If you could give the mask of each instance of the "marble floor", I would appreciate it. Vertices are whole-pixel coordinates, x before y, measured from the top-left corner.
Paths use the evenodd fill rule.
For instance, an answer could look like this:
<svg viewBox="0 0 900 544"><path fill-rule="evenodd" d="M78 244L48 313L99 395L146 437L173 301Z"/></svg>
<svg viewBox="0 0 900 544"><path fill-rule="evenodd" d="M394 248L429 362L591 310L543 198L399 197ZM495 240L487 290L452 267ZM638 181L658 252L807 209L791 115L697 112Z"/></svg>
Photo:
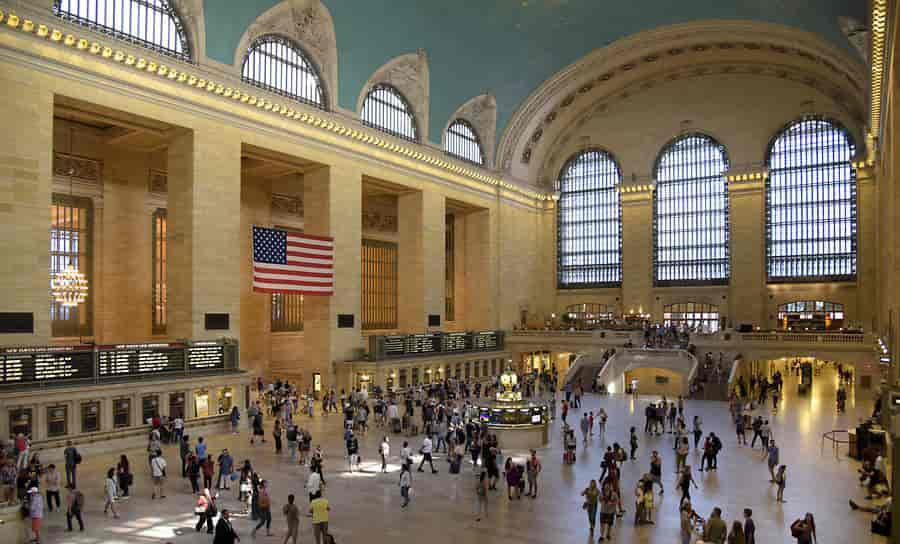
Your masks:
<svg viewBox="0 0 900 544"><path fill-rule="evenodd" d="M361 440L364 471L346 474L339 416L299 418L326 452L327 495L332 505L330 528L338 543L378 544L400 542L457 543L467 541L526 544L552 542L591 543L580 493L590 479L599 477L603 449L614 440L626 445L629 426L643 427L643 408L650 398L588 396L582 410L596 410L603 406L610 416L606 441L594 438L584 450L580 445L576 464L563 465L558 420L553 423L551 444L538 452L544 463L538 499L509 502L503 489L490 495L488 519L473 521L474 473L469 465L458 475L449 474L441 457L439 474L414 473L412 501L408 509L400 509L397 458L388 474L380 474L376 451L382 435L376 428ZM715 505L721 507L729 524L747 507L753 508L759 543L790 542L789 524L806 512L815 513L821 542L885 542L869 532L870 515L849 511L847 498L862 500L864 493L856 478L857 463L847 458L845 449L836 458L830 446L822 447L823 432L848 428L871 411L872 401L850 397L846 414L836 414L834 400L835 380L833 372L827 369L815 379L812 395L798 398L794 380L787 380L784 401L776 415L766 408L788 472L787 503L777 504L761 452L737 445L725 403L687 401L687 416L701 415L705 432L715 431L725 442L716 473L695 473L700 489L692 491L694 508L705 517ZM132 499L118 503L121 519L103 516L102 487L105 469L114 465L118 453L86 455L78 477L86 498L86 532L66 533L64 513L47 514L43 541L79 544L158 542L209 543L212 537L195 531L189 483L172 470L165 501L151 501L148 471L142 447L126 450L136 470ZM627 504L626 522L613 528L615 542L678 542L678 498L673 479L672 435L649 437L640 432L639 461L624 463L623 490L628 495L638 477L648 471L650 451L656 448L663 456L666 493L656 499L655 525L636 528L630 523L634 505ZM257 536L258 542L283 542L284 522L280 512L288 493L295 493L302 506L306 504L303 486L308 470L288 462L285 456L276 456L271 444L251 446L244 427L239 437L225 433L205 437L214 455L227 446L239 460L249 458L273 488L273 537ZM235 526L244 542L250 542L251 520L236 517ZM308 518L302 519L301 542L313 542ZM178 462L176 446L167 446L165 455L173 468ZM225 492L220 507L237 508L233 492ZM404 437L391 438L393 455L398 454ZM688 462L699 467L699 455L692 451ZM575 410L569 418L577 418L581 411ZM412 444L417 451L420 437Z"/></svg>

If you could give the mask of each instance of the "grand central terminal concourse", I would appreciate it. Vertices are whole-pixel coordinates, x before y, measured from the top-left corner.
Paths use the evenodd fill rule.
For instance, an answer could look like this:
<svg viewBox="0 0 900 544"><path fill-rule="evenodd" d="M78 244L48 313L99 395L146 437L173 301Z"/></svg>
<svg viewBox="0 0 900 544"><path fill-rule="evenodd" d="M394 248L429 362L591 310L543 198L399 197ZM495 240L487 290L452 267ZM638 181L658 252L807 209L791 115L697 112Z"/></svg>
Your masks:
<svg viewBox="0 0 900 544"><path fill-rule="evenodd" d="M709 544L900 544L892 508L900 473L900 304L900 0L455 0L0 0L0 544L461 544L590 544L595 542Z"/></svg>

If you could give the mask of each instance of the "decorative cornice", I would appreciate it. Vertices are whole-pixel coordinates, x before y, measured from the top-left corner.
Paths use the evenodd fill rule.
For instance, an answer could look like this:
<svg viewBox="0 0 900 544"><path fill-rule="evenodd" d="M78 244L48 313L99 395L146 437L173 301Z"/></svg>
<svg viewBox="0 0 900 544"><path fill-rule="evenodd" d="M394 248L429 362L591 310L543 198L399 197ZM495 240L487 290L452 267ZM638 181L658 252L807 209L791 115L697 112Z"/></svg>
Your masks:
<svg viewBox="0 0 900 544"><path fill-rule="evenodd" d="M870 133L876 137L880 137L882 105L882 89L885 76L884 68L886 48L887 24L887 16L888 4L887 0L872 0L871 59L871 92Z"/></svg>
<svg viewBox="0 0 900 544"><path fill-rule="evenodd" d="M120 48L114 43L107 44L97 38L86 28L80 37L74 30L69 31L65 25L56 23L46 24L0 10L0 27L21 32L52 43L88 54L112 64L118 64L122 66L220 97L233 103L255 107L259 110L313 127L325 133L329 133L393 153L395 157L410 160L460 176L510 194L539 202L551 198L549 193L535 191L509 183L498 177L461 164L463 162L419 150L416 145L404 143L383 133L350 126L338 120L333 119L325 112L305 110L300 104L296 106L274 101L257 89L249 90L241 86L218 82L198 74L198 67L168 59L154 59L149 51L146 56L129 53L125 47Z"/></svg>

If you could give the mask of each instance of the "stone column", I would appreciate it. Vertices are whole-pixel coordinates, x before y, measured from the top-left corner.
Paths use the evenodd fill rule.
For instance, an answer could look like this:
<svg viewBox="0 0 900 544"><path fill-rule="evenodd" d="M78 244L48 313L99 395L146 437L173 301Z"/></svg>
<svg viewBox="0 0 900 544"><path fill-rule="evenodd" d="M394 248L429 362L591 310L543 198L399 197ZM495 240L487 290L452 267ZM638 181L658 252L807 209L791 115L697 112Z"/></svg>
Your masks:
<svg viewBox="0 0 900 544"><path fill-rule="evenodd" d="M200 127L173 140L168 149L168 220L170 257L168 266L169 296L168 316L170 337L198 340L224 337L240 338L240 289L241 267L251 265L240 260L240 238L252 234L240 231L241 143L239 133L220 128ZM228 330L205 330L206 313L229 314Z"/></svg>
<svg viewBox="0 0 900 544"><path fill-rule="evenodd" d="M398 197L398 231L399 237L398 260L398 283L401 288L401 294L398 301L398 328L406 332L422 332L428 327L428 315L444 315L445 281L445 197L432 191L411 193Z"/></svg>
<svg viewBox="0 0 900 544"><path fill-rule="evenodd" d="M465 310L466 326L470 329L488 330L498 327L498 307L494 299L497 292L496 257L495 250L496 230L495 211L485 209L465 215L466 224L465 229Z"/></svg>
<svg viewBox="0 0 900 544"><path fill-rule="evenodd" d="M334 256L335 288L332 297L308 296L304 298L304 358L309 371L322 373L324 391L336 385L332 364L355 359L362 347L361 330L361 294L360 290L362 223L362 173L355 168L341 165L320 168L304 175L304 229L306 233L333 237L335 250ZM353 327L338 328L338 314L353 315Z"/></svg>
<svg viewBox="0 0 900 544"><path fill-rule="evenodd" d="M652 191L642 191L622 194L622 308L624 313L642 311L651 314L653 305L653 234L652 230L653 218ZM661 315L654 315L653 319L661 319Z"/></svg>
<svg viewBox="0 0 900 544"><path fill-rule="evenodd" d="M732 183L729 187L729 206L731 273L728 315L734 328L738 328L742 322L765 328L773 324L768 322L766 286L765 209L765 180L753 180L752 182ZM720 308L720 314L726 314L726 308Z"/></svg>
<svg viewBox="0 0 900 544"><path fill-rule="evenodd" d="M6 70L0 73L0 116L8 128L0 138L0 213L6 230L0 241L0 312L32 313L34 322L34 333L3 334L3 344L47 344L51 336L49 309L49 284L50 214L52 183L53 123L53 95L51 91L38 85L40 78L35 78L28 70Z"/></svg>

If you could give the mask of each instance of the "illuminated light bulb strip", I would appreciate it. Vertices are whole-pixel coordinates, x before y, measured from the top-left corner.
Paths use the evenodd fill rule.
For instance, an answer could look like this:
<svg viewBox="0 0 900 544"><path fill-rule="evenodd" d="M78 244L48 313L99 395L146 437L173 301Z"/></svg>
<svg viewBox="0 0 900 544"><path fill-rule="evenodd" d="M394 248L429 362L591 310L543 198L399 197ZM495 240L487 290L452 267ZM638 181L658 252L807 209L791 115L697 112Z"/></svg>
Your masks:
<svg viewBox="0 0 900 544"><path fill-rule="evenodd" d="M387 141L380 137L310 113L296 111L288 106L272 102L266 98L194 75L183 72L150 59L137 56L85 38L81 38L62 30L51 28L28 19L21 19L17 14L0 11L0 24L59 43L126 66L221 96L300 122L355 140L387 150L410 159L443 169L452 173L540 201L553 200L553 193L542 193L518 187L503 180L402 145Z"/></svg>
<svg viewBox="0 0 900 544"><path fill-rule="evenodd" d="M647 184L627 185L619 185L619 192L626 193L653 192L651 191L655 190L656 184L655 183L651 183Z"/></svg>
<svg viewBox="0 0 900 544"><path fill-rule="evenodd" d="M753 173L737 174L731 175L727 175L726 178L729 183L737 183L758 181L763 180L768 178L769 176L768 172L751 172Z"/></svg>
<svg viewBox="0 0 900 544"><path fill-rule="evenodd" d="M880 131L882 95L882 88L884 76L884 63L887 17L887 0L872 0L872 27L871 38L872 42L871 59L871 110L870 129L872 134L877 137Z"/></svg>

